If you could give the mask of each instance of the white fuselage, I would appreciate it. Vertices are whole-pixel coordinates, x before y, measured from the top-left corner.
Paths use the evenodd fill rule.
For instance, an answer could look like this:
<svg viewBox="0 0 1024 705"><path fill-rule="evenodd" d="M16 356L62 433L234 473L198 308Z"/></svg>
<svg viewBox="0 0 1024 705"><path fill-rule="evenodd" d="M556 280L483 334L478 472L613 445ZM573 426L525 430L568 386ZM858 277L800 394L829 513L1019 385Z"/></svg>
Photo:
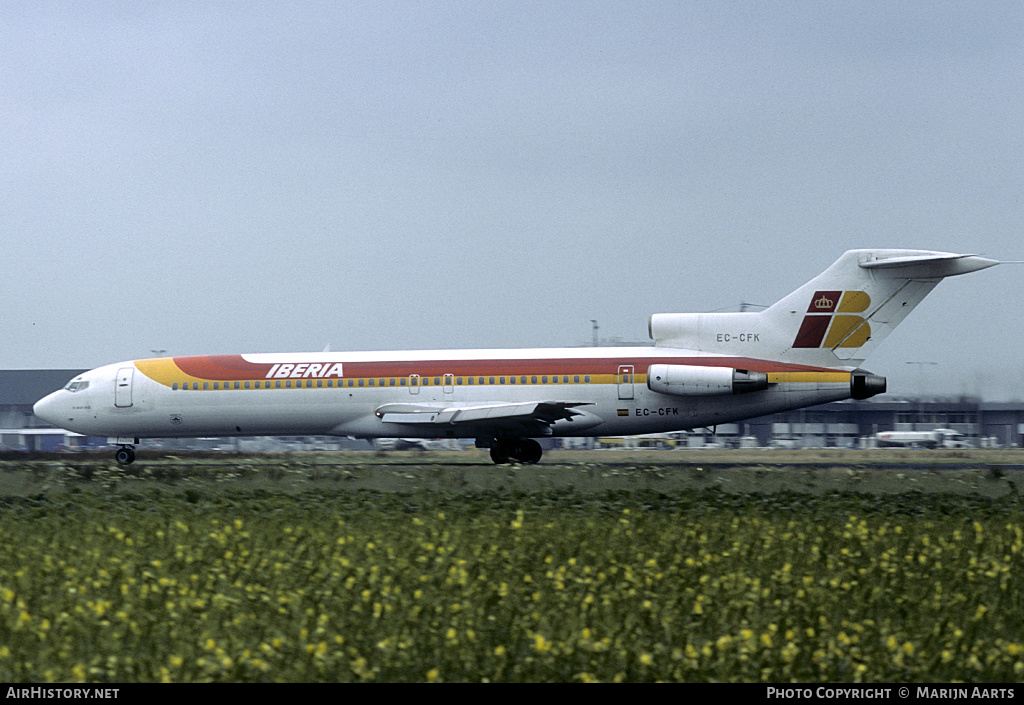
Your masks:
<svg viewBox="0 0 1024 705"><path fill-rule="evenodd" d="M273 354L164 358L116 363L91 370L37 403L36 415L53 424L81 434L125 438L278 435L333 435L363 437L482 437L506 433L516 405L535 402L570 403L574 409L571 418L562 418L542 426L525 426L514 435L529 436L630 435L696 428L851 397L851 372L660 347L630 348L584 348ZM749 370L767 374L767 388L747 393L722 392L667 394L650 390L647 370L657 363L696 369L722 368ZM381 414L384 405L420 410L499 408L506 414L493 424L485 417L462 423L422 422L423 414Z"/></svg>

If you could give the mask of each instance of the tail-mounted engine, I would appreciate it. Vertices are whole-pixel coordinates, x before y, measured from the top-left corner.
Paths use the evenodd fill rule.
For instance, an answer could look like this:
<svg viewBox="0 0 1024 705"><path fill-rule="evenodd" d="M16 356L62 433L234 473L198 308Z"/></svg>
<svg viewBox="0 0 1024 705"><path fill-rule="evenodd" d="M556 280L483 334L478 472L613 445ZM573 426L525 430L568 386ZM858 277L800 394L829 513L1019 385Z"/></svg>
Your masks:
<svg viewBox="0 0 1024 705"><path fill-rule="evenodd" d="M869 398L877 394L886 393L887 381L885 377L872 374L862 369L858 369L853 372L851 376L851 395L853 399L862 400Z"/></svg>
<svg viewBox="0 0 1024 705"><path fill-rule="evenodd" d="M737 394L763 390L768 388L768 378L766 373L723 367L658 364L648 367L647 380L648 388L657 393L681 396L703 396Z"/></svg>

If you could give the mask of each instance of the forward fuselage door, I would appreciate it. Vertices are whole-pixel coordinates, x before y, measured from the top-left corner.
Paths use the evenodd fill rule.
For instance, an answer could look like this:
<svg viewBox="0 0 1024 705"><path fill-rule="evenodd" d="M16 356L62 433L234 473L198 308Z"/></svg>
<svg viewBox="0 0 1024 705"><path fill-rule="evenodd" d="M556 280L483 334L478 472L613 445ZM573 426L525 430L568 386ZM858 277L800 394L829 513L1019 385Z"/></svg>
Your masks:
<svg viewBox="0 0 1024 705"><path fill-rule="evenodd" d="M619 365L617 375L618 399L634 399L634 394L633 386L634 378L634 365Z"/></svg>
<svg viewBox="0 0 1024 705"><path fill-rule="evenodd" d="M115 382L115 406L121 408L131 407L133 405L132 390L134 367L125 367L118 370Z"/></svg>

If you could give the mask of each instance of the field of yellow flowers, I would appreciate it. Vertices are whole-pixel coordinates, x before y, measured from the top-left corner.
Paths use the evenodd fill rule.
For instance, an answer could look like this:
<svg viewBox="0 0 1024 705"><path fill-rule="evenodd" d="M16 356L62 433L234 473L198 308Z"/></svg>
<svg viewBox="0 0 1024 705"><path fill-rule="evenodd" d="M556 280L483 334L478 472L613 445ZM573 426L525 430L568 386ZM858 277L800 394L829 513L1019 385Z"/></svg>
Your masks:
<svg viewBox="0 0 1024 705"><path fill-rule="evenodd" d="M76 493L0 500L0 681L714 681L1018 681L1024 678L1024 512L1015 497L997 500L939 495L734 495L708 490L677 496L642 491L581 497L570 492L397 495L363 491L309 492L288 497L260 490L212 496Z"/></svg>

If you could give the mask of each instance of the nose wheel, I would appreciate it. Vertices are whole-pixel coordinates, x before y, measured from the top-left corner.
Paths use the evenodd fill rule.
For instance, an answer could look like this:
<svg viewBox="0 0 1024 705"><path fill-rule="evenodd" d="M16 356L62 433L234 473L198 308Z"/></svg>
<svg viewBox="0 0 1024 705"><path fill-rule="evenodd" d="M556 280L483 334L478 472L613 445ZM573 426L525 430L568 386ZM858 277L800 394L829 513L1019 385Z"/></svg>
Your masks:
<svg viewBox="0 0 1024 705"><path fill-rule="evenodd" d="M125 466L135 462L135 452L133 447L129 445L123 445L115 452L115 459L118 464Z"/></svg>

